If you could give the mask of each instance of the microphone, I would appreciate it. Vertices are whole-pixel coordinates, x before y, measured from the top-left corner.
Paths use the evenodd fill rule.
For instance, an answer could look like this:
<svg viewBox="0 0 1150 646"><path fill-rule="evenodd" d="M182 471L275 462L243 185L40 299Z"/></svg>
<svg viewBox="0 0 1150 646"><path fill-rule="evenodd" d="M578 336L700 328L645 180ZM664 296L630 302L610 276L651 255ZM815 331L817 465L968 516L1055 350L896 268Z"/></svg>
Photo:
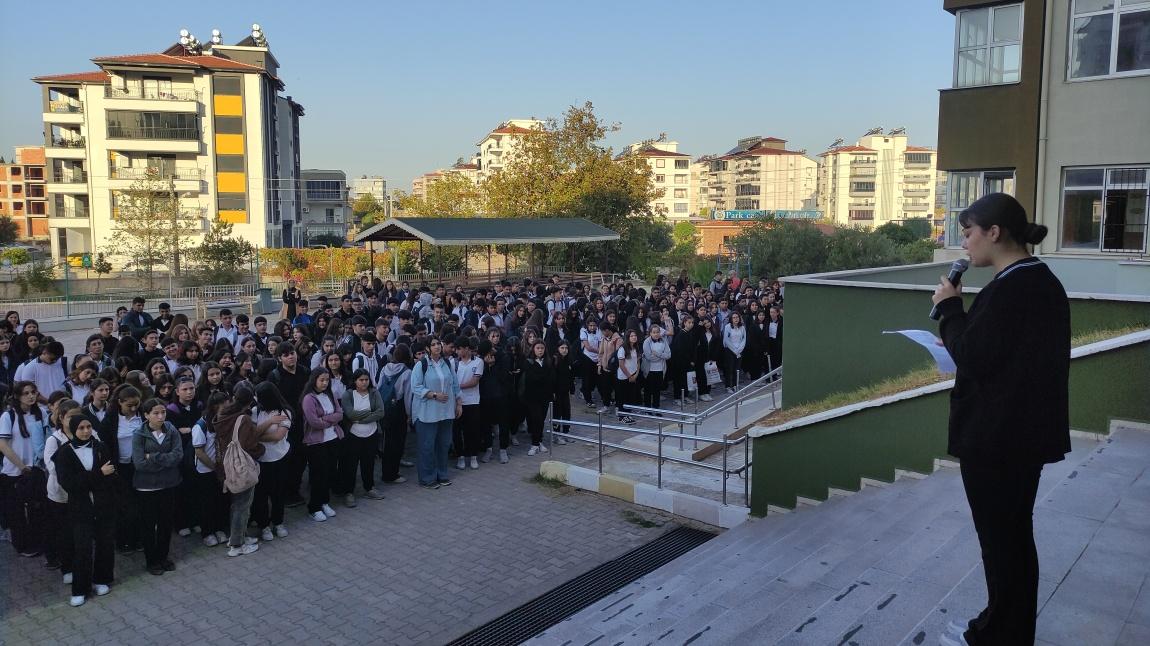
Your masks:
<svg viewBox="0 0 1150 646"><path fill-rule="evenodd" d="M966 259L959 259L953 262L947 280L956 287L958 287L963 274L969 267L969 261ZM940 319L941 315L936 304L932 308L929 314L929 318L936 321Z"/></svg>

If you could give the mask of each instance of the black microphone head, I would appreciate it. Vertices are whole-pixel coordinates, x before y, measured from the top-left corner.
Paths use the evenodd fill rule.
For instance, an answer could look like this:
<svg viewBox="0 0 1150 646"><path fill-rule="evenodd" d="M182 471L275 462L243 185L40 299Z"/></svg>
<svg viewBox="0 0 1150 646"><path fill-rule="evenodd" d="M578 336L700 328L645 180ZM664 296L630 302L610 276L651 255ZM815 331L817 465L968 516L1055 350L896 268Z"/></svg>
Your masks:
<svg viewBox="0 0 1150 646"><path fill-rule="evenodd" d="M969 260L964 258L953 261L951 269L951 273L960 275L964 273L969 267Z"/></svg>

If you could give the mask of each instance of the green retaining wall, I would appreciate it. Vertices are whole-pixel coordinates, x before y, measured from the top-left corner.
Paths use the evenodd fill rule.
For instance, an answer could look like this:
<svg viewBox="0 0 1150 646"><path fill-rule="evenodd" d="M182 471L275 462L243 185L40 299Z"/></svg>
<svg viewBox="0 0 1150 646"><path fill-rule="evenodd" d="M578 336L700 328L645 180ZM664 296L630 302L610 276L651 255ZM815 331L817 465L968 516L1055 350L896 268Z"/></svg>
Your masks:
<svg viewBox="0 0 1150 646"><path fill-rule="evenodd" d="M786 289L786 330L784 350L786 370L783 400L786 407L818 400L832 393L849 391L910 372L930 360L924 349L899 335L882 335L882 330L923 329L937 332L937 323L926 318L930 308L930 291L907 289L842 286L805 282L788 282ZM1132 326L1150 327L1150 302L1071 298L1072 334ZM974 295L966 295L967 307Z"/></svg>
<svg viewBox="0 0 1150 646"><path fill-rule="evenodd" d="M946 389L764 436L754 438L751 507L753 515L765 515L769 505L793 509L797 496L824 501L829 487L853 491L859 489L861 477L893 482L896 468L926 473L932 472L935 458L945 457L950 389ZM1096 433L1108 433L1111 420L1119 419L1150 422L1150 340L1133 345L1075 359L1071 363L1071 428ZM786 388L791 388L792 373L788 367Z"/></svg>

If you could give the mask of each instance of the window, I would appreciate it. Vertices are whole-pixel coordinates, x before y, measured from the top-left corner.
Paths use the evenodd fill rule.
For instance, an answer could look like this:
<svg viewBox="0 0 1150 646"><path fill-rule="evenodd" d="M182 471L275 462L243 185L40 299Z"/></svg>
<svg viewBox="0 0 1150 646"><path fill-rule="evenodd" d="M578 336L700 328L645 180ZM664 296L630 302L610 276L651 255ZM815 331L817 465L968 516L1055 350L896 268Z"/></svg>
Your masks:
<svg viewBox="0 0 1150 646"><path fill-rule="evenodd" d="M655 163L656 168L665 168L665 159L657 159L656 158Z"/></svg>
<svg viewBox="0 0 1150 646"><path fill-rule="evenodd" d="M224 76L216 75L213 80L214 95L222 95L237 96L241 95L241 78L238 76Z"/></svg>
<svg viewBox="0 0 1150 646"><path fill-rule="evenodd" d="M1115 75L1135 75L1150 72L1150 0L1074 0L1070 39L1069 78L1076 79Z"/></svg>
<svg viewBox="0 0 1150 646"><path fill-rule="evenodd" d="M685 199L687 196L687 189L675 188L673 194L673 198Z"/></svg>
<svg viewBox="0 0 1150 646"><path fill-rule="evenodd" d="M664 183L665 181L665 175L661 174L657 174L656 176L655 174L655 182L658 183Z"/></svg>
<svg viewBox="0 0 1150 646"><path fill-rule="evenodd" d="M1020 79L1022 29L1022 4L1009 5L958 11L957 18L954 87L963 87L1015 83Z"/></svg>
<svg viewBox="0 0 1150 646"><path fill-rule="evenodd" d="M688 174L678 174L674 176L674 183L680 185L684 185L688 183Z"/></svg>
<svg viewBox="0 0 1150 646"><path fill-rule="evenodd" d="M308 180L306 183L306 199L320 201L338 201L342 199L343 187L343 182L336 180Z"/></svg>
<svg viewBox="0 0 1150 646"><path fill-rule="evenodd" d="M675 169L680 170L684 170L689 169L689 160L681 159L676 159L675 162Z"/></svg>
<svg viewBox="0 0 1150 646"><path fill-rule="evenodd" d="M677 214L684 214L688 213L688 204L684 202L674 203L674 212Z"/></svg>
<svg viewBox="0 0 1150 646"><path fill-rule="evenodd" d="M217 155L216 160L217 172L244 172L244 157L241 155Z"/></svg>
<svg viewBox="0 0 1150 646"><path fill-rule="evenodd" d="M1068 250L1077 250L1111 252L1145 252L1146 245L1148 186L1147 177L1150 172L1149 168L1080 168L1064 170L1063 179L1062 214L1060 248Z"/></svg>
<svg viewBox="0 0 1150 646"><path fill-rule="evenodd" d="M868 221L874 219L874 211L866 209L851 209L849 212L849 219L853 221L860 221L858 220Z"/></svg>
<svg viewBox="0 0 1150 646"><path fill-rule="evenodd" d="M10 170L12 178L13 177L17 177L21 176L22 173L21 168L17 167L12 167Z"/></svg>
<svg viewBox="0 0 1150 646"><path fill-rule="evenodd" d="M929 164L931 160L931 153L905 153L904 158L904 162L907 164Z"/></svg>
<svg viewBox="0 0 1150 646"><path fill-rule="evenodd" d="M119 110L107 110L107 130L109 138L176 140L193 140L199 138L198 117L195 113L163 112L143 112Z"/></svg>
<svg viewBox="0 0 1150 646"><path fill-rule="evenodd" d="M243 134L243 130L242 117L232 116L214 116L216 134Z"/></svg>
<svg viewBox="0 0 1150 646"><path fill-rule="evenodd" d="M958 225L958 215L969 205L984 195L998 192L1002 192L1014 195L1015 189L1014 170L1004 171L982 171L952 172L948 173L948 203L947 224L945 235L947 248L961 248L962 240L961 229Z"/></svg>
<svg viewBox="0 0 1150 646"><path fill-rule="evenodd" d="M325 208L325 219L327 223L335 223L335 208Z"/></svg>
<svg viewBox="0 0 1150 646"><path fill-rule="evenodd" d="M875 190L875 182L851 182L850 192L862 192L873 193Z"/></svg>
<svg viewBox="0 0 1150 646"><path fill-rule="evenodd" d="M217 208L222 211L235 210L246 210L246 195L242 193L219 193L217 199Z"/></svg>

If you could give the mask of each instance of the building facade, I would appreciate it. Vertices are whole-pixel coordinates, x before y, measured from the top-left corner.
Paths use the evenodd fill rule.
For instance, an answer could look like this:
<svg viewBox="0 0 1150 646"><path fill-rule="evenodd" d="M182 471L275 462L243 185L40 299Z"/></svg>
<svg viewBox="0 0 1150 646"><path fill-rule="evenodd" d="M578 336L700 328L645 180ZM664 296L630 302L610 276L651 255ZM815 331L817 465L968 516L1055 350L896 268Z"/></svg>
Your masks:
<svg viewBox="0 0 1150 646"><path fill-rule="evenodd" d="M877 128L864 135L855 145L834 147L820 154L823 162L818 171L818 207L827 219L839 225L873 228L891 222L901 222L912 219L933 219L935 206L936 154L932 149L908 144L905 130L898 128L884 134Z"/></svg>
<svg viewBox="0 0 1150 646"><path fill-rule="evenodd" d="M479 149L477 163L477 175L480 180L503 169L508 159L514 155L523 137L528 136L544 125L543 121L536 119L511 119L504 122L494 129L476 144Z"/></svg>
<svg viewBox="0 0 1150 646"><path fill-rule="evenodd" d="M44 146L17 146L11 163L0 164L0 216L10 217L17 226L18 238L25 240L48 240L46 184Z"/></svg>
<svg viewBox="0 0 1150 646"><path fill-rule="evenodd" d="M297 235L296 246L304 247L314 244L313 240L318 236L334 236L345 239L351 219L348 184L345 171L337 170L303 169L301 173L303 188L303 220Z"/></svg>
<svg viewBox="0 0 1150 646"><path fill-rule="evenodd" d="M678 141L652 141L631 144L619 157L635 156L643 159L651 169L654 185L662 194L650 203L651 212L672 221L685 221L692 217L692 205L694 200L691 182L691 159L689 155L678 151Z"/></svg>
<svg viewBox="0 0 1150 646"><path fill-rule="evenodd" d="M159 53L94 58L98 71L35 77L42 90L48 205L48 225L53 256L57 259L73 253L105 251L117 256L109 241L114 231L118 194L133 187L166 190L173 185L186 217L199 219L205 232L216 217L233 224L233 234L261 247L283 245L293 238L292 227L298 220L298 166L299 152L298 119L304 112L297 103L279 94L283 87L277 63L261 30L254 28L252 34L235 45L223 45L217 31L211 43L201 44L184 32L180 42Z"/></svg>
<svg viewBox="0 0 1150 646"><path fill-rule="evenodd" d="M698 209L710 209L712 213L724 210L807 210L816 208L817 175L818 163L801 151L788 150L784 139L755 136L739 140L734 148L724 154L705 157L698 160L691 174L701 195L695 202Z"/></svg>
<svg viewBox="0 0 1150 646"><path fill-rule="evenodd" d="M939 166L949 174L947 246L955 249L962 244L956 216L972 201L989 192L1002 191L1014 194L1036 221L1050 228L1050 234L1037 249L1040 253L1120 257L1147 254L1147 212L1150 141L1150 1L1031 0L987 3L968 0L944 0L943 8L955 16L956 28L953 87L940 91Z"/></svg>

